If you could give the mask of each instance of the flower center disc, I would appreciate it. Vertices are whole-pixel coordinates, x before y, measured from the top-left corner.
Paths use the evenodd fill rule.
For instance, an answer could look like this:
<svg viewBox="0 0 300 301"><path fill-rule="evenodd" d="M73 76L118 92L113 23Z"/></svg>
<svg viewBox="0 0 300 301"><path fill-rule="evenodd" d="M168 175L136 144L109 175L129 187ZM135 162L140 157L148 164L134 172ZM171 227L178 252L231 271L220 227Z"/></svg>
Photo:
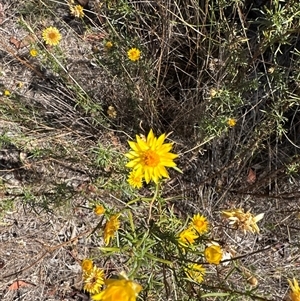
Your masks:
<svg viewBox="0 0 300 301"><path fill-rule="evenodd" d="M155 167L159 164L160 160L159 155L155 152L153 150L149 150L145 152L143 156L143 161L146 166L151 167Z"/></svg>
<svg viewBox="0 0 300 301"><path fill-rule="evenodd" d="M52 32L50 33L49 34L49 39L53 40L56 39L56 33Z"/></svg>

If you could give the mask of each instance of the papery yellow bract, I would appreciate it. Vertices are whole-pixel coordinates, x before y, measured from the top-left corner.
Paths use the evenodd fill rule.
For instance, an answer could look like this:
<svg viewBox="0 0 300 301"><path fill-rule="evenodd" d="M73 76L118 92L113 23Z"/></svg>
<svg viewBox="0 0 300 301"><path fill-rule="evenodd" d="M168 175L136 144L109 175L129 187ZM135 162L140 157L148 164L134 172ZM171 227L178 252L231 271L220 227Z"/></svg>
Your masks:
<svg viewBox="0 0 300 301"><path fill-rule="evenodd" d="M105 282L106 288L98 294L91 296L92 300L111 301L135 301L138 294L142 289L141 285L133 281L126 279L106 279Z"/></svg>
<svg viewBox="0 0 300 301"><path fill-rule="evenodd" d="M130 48L132 49L128 50L127 54L129 59L132 61L136 61L140 59L141 51L139 49L135 48Z"/></svg>
<svg viewBox="0 0 300 301"><path fill-rule="evenodd" d="M42 35L42 36L44 40L47 45L54 46L58 45L62 37L58 29L55 27L50 26L50 27L47 28L43 30Z"/></svg>
<svg viewBox="0 0 300 301"><path fill-rule="evenodd" d="M99 293L104 283L104 271L101 269L95 266L93 266L91 270L84 273L83 272L83 277L84 287L83 285L84 290L92 294L96 294Z"/></svg>
<svg viewBox="0 0 300 301"><path fill-rule="evenodd" d="M245 211L241 208L236 208L238 209L233 209L225 211L222 211L222 215L229 220L231 225L233 225L242 230L245 232L248 231L252 233L259 233L259 228L257 224L257 222L261 220L264 216L264 213L259 214L255 216L249 212L251 211L243 212Z"/></svg>
<svg viewBox="0 0 300 301"><path fill-rule="evenodd" d="M208 230L209 224L206 218L203 216L199 214L197 214L193 216L192 220L189 225L194 228L197 232L197 233L201 234L207 232Z"/></svg>
<svg viewBox="0 0 300 301"><path fill-rule="evenodd" d="M157 138L151 129L146 139L136 136L136 142L132 141L128 141L129 144L132 150L124 155L130 160L125 166L131 168L138 174L145 178L146 183L148 183L152 180L157 184L162 177L168 178L169 176L168 172L166 167L171 167L179 171L180 171L176 166L174 159L179 156L170 152L172 148L173 144L171 143L164 143L166 136L167 135L163 134Z"/></svg>
<svg viewBox="0 0 300 301"><path fill-rule="evenodd" d="M111 217L107 222L106 222L104 230L104 240L106 245L108 245L111 239L115 234L118 229L119 229L120 225L120 223L119 218L120 214L116 214L112 216Z"/></svg>
<svg viewBox="0 0 300 301"><path fill-rule="evenodd" d="M290 286L291 290L291 292L289 294L290 300L293 301L300 301L300 290L299 285L296 279L294 277L293 279L293 283L292 281L288 279L288 282Z"/></svg>
<svg viewBox="0 0 300 301"><path fill-rule="evenodd" d="M84 273L88 273L92 270L93 266L93 261L89 259L85 259L81 262L81 266Z"/></svg>
<svg viewBox="0 0 300 301"><path fill-rule="evenodd" d="M97 215L100 215L104 213L105 212L105 208L101 205L100 204L96 205L94 209L94 213Z"/></svg>
<svg viewBox="0 0 300 301"><path fill-rule="evenodd" d="M204 254L206 261L211 264L216 264L217 266L220 262L222 258L223 254L221 247L218 245L211 245L205 249Z"/></svg>
<svg viewBox="0 0 300 301"><path fill-rule="evenodd" d="M192 228L188 228L179 233L178 240L180 244L181 245L186 246L194 244L195 240L199 237L195 230Z"/></svg>
<svg viewBox="0 0 300 301"><path fill-rule="evenodd" d="M188 277L189 278L199 283L200 283L204 280L204 276L206 272L206 269L200 264L189 264L188 268L185 269L185 272Z"/></svg>

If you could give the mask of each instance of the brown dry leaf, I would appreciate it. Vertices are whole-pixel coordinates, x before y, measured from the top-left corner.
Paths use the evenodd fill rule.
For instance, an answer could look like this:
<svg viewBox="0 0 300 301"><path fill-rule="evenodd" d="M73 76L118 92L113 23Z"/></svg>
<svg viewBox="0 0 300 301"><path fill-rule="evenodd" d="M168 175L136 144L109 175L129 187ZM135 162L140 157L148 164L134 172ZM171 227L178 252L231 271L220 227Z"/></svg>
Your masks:
<svg viewBox="0 0 300 301"><path fill-rule="evenodd" d="M29 287L34 286L34 285L28 282L26 282L22 280L17 280L11 284L8 288L9 291L17 290L22 287Z"/></svg>
<svg viewBox="0 0 300 301"><path fill-rule="evenodd" d="M99 34L87 34L84 36L84 40L85 40L89 42L98 42L104 39L106 35L107 34L101 33L97 33Z"/></svg>
<svg viewBox="0 0 300 301"><path fill-rule="evenodd" d="M30 34L26 36L21 40L16 39L15 37L11 37L9 41L10 41L10 43L14 45L17 49L23 48L29 45L35 41L35 38L31 35Z"/></svg>
<svg viewBox="0 0 300 301"><path fill-rule="evenodd" d="M251 168L250 168L248 173L247 180L246 179L247 183L252 184L254 184L256 181L256 174L255 170L254 170Z"/></svg>

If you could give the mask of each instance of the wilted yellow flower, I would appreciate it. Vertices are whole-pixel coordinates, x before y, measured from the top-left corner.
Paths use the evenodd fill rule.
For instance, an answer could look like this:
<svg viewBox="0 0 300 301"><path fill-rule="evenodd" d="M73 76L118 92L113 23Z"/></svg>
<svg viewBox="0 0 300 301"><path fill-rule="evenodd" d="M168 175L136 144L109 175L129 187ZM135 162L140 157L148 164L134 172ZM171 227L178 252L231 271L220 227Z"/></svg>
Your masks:
<svg viewBox="0 0 300 301"><path fill-rule="evenodd" d="M113 43L111 41L107 41L105 44L105 48L109 49L113 47Z"/></svg>
<svg viewBox="0 0 300 301"><path fill-rule="evenodd" d="M12 93L8 90L4 90L4 95L6 96L10 96L11 94Z"/></svg>
<svg viewBox="0 0 300 301"><path fill-rule="evenodd" d="M74 5L76 6L70 5L70 11L72 15L78 18L82 18L84 17L84 13L83 8L81 5Z"/></svg>
<svg viewBox="0 0 300 301"><path fill-rule="evenodd" d="M82 271L83 269L84 274L89 274L91 271L93 267L93 261L89 259L84 259L81 263Z"/></svg>
<svg viewBox="0 0 300 301"><path fill-rule="evenodd" d="M300 301L300 289L297 281L294 277L293 279L293 283L292 281L288 279L288 282L290 286L291 290L290 294L289 295L291 301Z"/></svg>
<svg viewBox="0 0 300 301"><path fill-rule="evenodd" d="M117 117L117 113L116 109L112 106L109 106L107 110L107 112L108 116L112 118L116 118Z"/></svg>
<svg viewBox="0 0 300 301"><path fill-rule="evenodd" d="M92 294L96 294L99 293L104 283L104 271L101 269L95 266L93 266L89 273L84 274L84 287L83 285L84 290Z"/></svg>
<svg viewBox="0 0 300 301"><path fill-rule="evenodd" d="M211 98L212 96L212 98L216 96L217 92L217 90L213 88L209 91Z"/></svg>
<svg viewBox="0 0 300 301"><path fill-rule="evenodd" d="M59 31L56 27L49 27L45 29L44 29L42 33L42 36L46 44L51 45L49 46L54 46L58 45L62 37Z"/></svg>
<svg viewBox="0 0 300 301"><path fill-rule="evenodd" d="M206 272L206 269L200 264L190 264L186 270L185 268L185 272L188 277L189 278L199 283L200 283L204 280L204 276Z"/></svg>
<svg viewBox="0 0 300 301"><path fill-rule="evenodd" d="M128 50L127 54L129 59L132 61L136 61L140 59L141 51L139 49L135 48L130 48L132 49Z"/></svg>
<svg viewBox="0 0 300 301"><path fill-rule="evenodd" d="M137 142L129 141L128 142L132 150L128 153L124 155L131 160L125 165L130 168L131 168L141 175L145 178L146 183L148 183L152 180L157 184L159 180L164 177L166 178L170 177L165 167L172 167L178 171L180 171L173 160L179 156L177 154L169 153L172 147L172 143L163 143L167 135L163 134L157 138L154 135L152 129L151 129L146 139L143 139L137 135L136 136Z"/></svg>
<svg viewBox="0 0 300 301"><path fill-rule="evenodd" d="M126 279L106 279L105 282L106 288L98 294L94 295L91 296L92 300L111 301L135 301L138 295L138 294L142 289L141 285L133 281Z"/></svg>
<svg viewBox="0 0 300 301"><path fill-rule="evenodd" d="M189 225L194 228L197 232L197 233L201 234L207 232L208 230L209 225L207 219L203 216L199 214L197 214L193 216L192 221Z"/></svg>
<svg viewBox="0 0 300 301"><path fill-rule="evenodd" d="M105 208L101 205L96 205L94 209L94 213L97 215L100 215L104 213L105 212Z"/></svg>
<svg viewBox="0 0 300 301"><path fill-rule="evenodd" d="M179 233L179 235L178 240L180 244L184 246L191 245L192 245L199 236L198 235L193 228L188 228Z"/></svg>
<svg viewBox="0 0 300 301"><path fill-rule="evenodd" d="M36 57L38 53L38 52L35 48L31 48L29 53L31 53L29 54L33 57Z"/></svg>
<svg viewBox="0 0 300 301"><path fill-rule="evenodd" d="M236 124L236 119L230 118L229 118L227 122L227 123L229 127L234 127Z"/></svg>
<svg viewBox="0 0 300 301"><path fill-rule="evenodd" d="M119 228L120 227L120 223L119 218L120 214L116 214L112 216L111 217L107 222L106 222L104 230L104 240L106 245L108 245L110 241L110 239L114 236L116 232Z"/></svg>
<svg viewBox="0 0 300 301"><path fill-rule="evenodd" d="M130 185L135 188L139 188L138 189L142 187L143 183L142 181L143 179L142 173L141 175L137 170L133 170L132 173L131 171L128 177L128 180L127 180Z"/></svg>
<svg viewBox="0 0 300 301"><path fill-rule="evenodd" d="M227 211L222 211L222 216L230 220L230 224L235 226L245 232L248 231L252 233L259 233L259 227L257 226L257 222L261 220L263 218L264 214L265 213L262 213L256 216L252 215L249 211L245 213L243 209L239 208L238 209L234 209Z"/></svg>
<svg viewBox="0 0 300 301"><path fill-rule="evenodd" d="M217 266L220 262L222 258L223 253L221 247L218 245L211 245L205 249L204 254L206 261L211 264L216 264Z"/></svg>

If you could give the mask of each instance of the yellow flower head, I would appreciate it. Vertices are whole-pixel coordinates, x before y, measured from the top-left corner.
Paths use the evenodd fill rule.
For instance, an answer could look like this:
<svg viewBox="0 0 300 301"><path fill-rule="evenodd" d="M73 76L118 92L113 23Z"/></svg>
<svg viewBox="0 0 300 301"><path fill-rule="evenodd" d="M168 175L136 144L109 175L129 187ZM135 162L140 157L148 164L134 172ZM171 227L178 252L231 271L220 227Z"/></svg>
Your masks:
<svg viewBox="0 0 300 301"><path fill-rule="evenodd" d="M130 48L132 49L128 50L127 54L129 59L132 61L136 61L140 59L141 51L139 49L135 48Z"/></svg>
<svg viewBox="0 0 300 301"><path fill-rule="evenodd" d="M89 259L85 259L81 262L81 266L84 274L89 274L93 268L93 261Z"/></svg>
<svg viewBox="0 0 300 301"><path fill-rule="evenodd" d="M257 226L257 222L261 220L263 218L264 214L265 213L262 213L256 216L252 215L249 211L245 213L243 209L239 208L238 209L234 209L227 211L222 211L222 215L229 220L231 225L234 225L245 232L248 231L252 233L259 233L259 227Z"/></svg>
<svg viewBox="0 0 300 301"><path fill-rule="evenodd" d="M218 245L211 245L205 249L204 254L206 261L211 264L216 264L217 266L220 262L222 258L223 254L221 247Z"/></svg>
<svg viewBox="0 0 300 301"><path fill-rule="evenodd" d="M130 168L131 168L141 175L145 178L146 183L148 183L152 180L157 184L159 180L164 177L166 178L170 177L165 167L172 167L179 171L180 171L173 160L179 156L177 154L169 153L172 148L172 143L163 143L166 137L165 133L157 138L154 135L151 129L146 139L143 139L137 135L136 138L137 142L130 141L128 142L132 150L128 153L124 155L131 160L125 165Z"/></svg>
<svg viewBox="0 0 300 301"><path fill-rule="evenodd" d="M104 271L101 269L95 266L93 266L93 267L89 273L84 274L84 287L83 285L84 290L92 294L96 294L100 292L102 285L103 287L104 281Z"/></svg>
<svg viewBox="0 0 300 301"><path fill-rule="evenodd" d="M198 235L193 228L189 228L179 233L179 237L178 238L179 244L184 245L182 246L192 245L199 236Z"/></svg>
<svg viewBox="0 0 300 301"><path fill-rule="evenodd" d="M58 45L62 37L59 31L56 27L49 27L45 29L44 29L42 33L42 36L44 40L47 45L54 46Z"/></svg>
<svg viewBox="0 0 300 301"><path fill-rule="evenodd" d="M234 127L236 124L236 119L230 118L229 118L227 122L227 123L229 127Z"/></svg>
<svg viewBox="0 0 300 301"><path fill-rule="evenodd" d="M211 98L212 98L216 96L218 92L217 91L217 90L213 88L209 91Z"/></svg>
<svg viewBox="0 0 300 301"><path fill-rule="evenodd" d="M112 48L113 47L113 43L111 41L107 41L105 44L105 48L108 49Z"/></svg>
<svg viewBox="0 0 300 301"><path fill-rule="evenodd" d="M135 188L141 188L143 184L142 179L143 181L143 177L142 174L140 174L137 170L133 170L129 175L128 180L127 180L130 185Z"/></svg>
<svg viewBox="0 0 300 301"><path fill-rule="evenodd" d="M105 212L105 208L101 205L96 205L94 209L94 213L97 215L100 215L104 213Z"/></svg>
<svg viewBox="0 0 300 301"><path fill-rule="evenodd" d="M292 281L288 279L288 282L290 286L291 290L290 294L289 295L291 301L300 301L300 289L297 281L294 277L293 279L293 283Z"/></svg>
<svg viewBox="0 0 300 301"><path fill-rule="evenodd" d="M207 232L208 230L209 225L207 219L203 216L199 214L197 214L193 216L192 221L189 225L194 228L197 232L197 233L201 234Z"/></svg>
<svg viewBox="0 0 300 301"><path fill-rule="evenodd" d="M81 5L74 5L76 6L70 5L70 11L73 16L78 18L82 18L84 17L84 13L83 8Z"/></svg>
<svg viewBox="0 0 300 301"><path fill-rule="evenodd" d="M106 245L108 245L110 241L111 238L114 237L114 236L116 232L119 228L120 227L120 223L119 218L120 214L115 214L106 222L104 230L104 240Z"/></svg>
<svg viewBox="0 0 300 301"><path fill-rule="evenodd" d="M31 48L29 53L31 53L29 54L33 57L36 57L38 53L38 52L35 48Z"/></svg>
<svg viewBox="0 0 300 301"><path fill-rule="evenodd" d="M11 94L12 93L8 90L4 90L4 95L6 96L10 96Z"/></svg>
<svg viewBox="0 0 300 301"><path fill-rule="evenodd" d="M138 294L142 289L141 285L137 283L130 280L124 279L106 279L105 282L106 288L98 294L91 296L92 300L111 301L135 301Z"/></svg>
<svg viewBox="0 0 300 301"><path fill-rule="evenodd" d="M108 116L112 118L116 118L117 117L117 113L116 109L112 106L109 106L107 110L107 112Z"/></svg>
<svg viewBox="0 0 300 301"><path fill-rule="evenodd" d="M200 264L190 264L186 270L185 268L185 272L188 277L189 278L199 283L200 283L204 280L204 276L206 272L206 269Z"/></svg>

